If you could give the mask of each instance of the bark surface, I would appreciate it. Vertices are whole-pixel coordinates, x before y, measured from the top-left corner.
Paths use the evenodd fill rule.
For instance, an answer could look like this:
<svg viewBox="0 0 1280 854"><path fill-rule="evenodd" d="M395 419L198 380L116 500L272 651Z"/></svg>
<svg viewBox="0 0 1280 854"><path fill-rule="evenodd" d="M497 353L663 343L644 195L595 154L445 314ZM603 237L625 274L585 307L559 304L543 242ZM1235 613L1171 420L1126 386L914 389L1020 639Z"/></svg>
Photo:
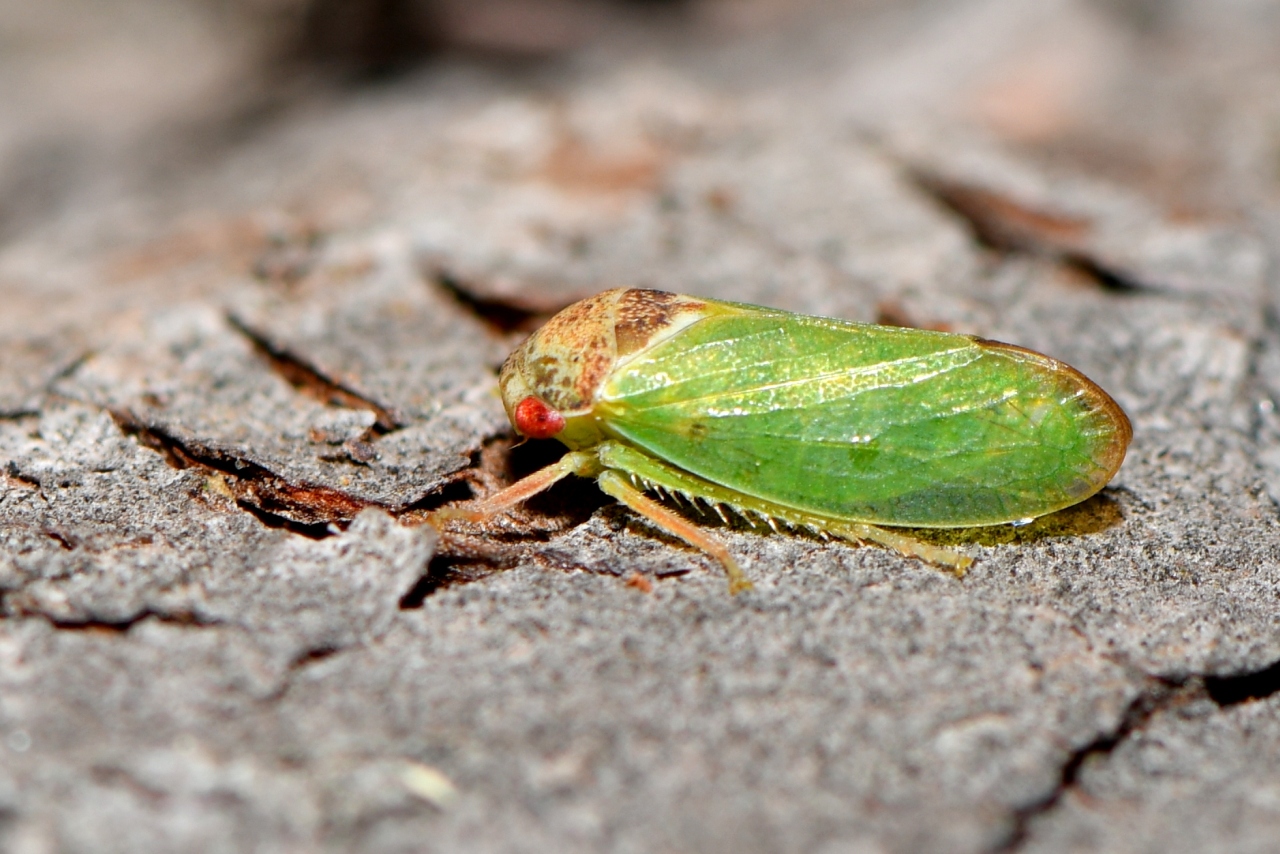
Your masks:
<svg viewBox="0 0 1280 854"><path fill-rule="evenodd" d="M0 846L9 851L694 851L723 852L1272 851L1280 834L1280 290L1280 7L1273 3L995 0L593 5L524 1L486 20L475 3L401 4L436 14L412 42L332 42L334 4L101 1L3 5L0 97L0 661ZM494 490L556 457L555 448L514 444L495 391L495 368L531 328L571 300L617 285L647 286L810 313L970 332L1048 353L1079 368L1121 402L1136 430L1123 470L1099 497L1026 527L936 534L979 560L963 581L887 551L706 523L742 563L757 588L731 599L717 565L606 500L588 483L566 483L503 521L439 534L421 522L429 509ZM379 76L318 71L305 39L324 57Z"/></svg>

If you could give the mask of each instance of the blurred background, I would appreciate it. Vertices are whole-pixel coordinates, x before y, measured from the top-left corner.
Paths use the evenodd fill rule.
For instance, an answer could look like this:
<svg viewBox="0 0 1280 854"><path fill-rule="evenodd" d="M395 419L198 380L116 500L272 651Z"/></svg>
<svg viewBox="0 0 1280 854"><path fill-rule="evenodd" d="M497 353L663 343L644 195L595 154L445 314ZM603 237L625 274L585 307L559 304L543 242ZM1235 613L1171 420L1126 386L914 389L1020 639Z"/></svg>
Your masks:
<svg viewBox="0 0 1280 854"><path fill-rule="evenodd" d="M729 90L785 92L865 128L927 116L932 124L959 122L1057 164L1137 187L1177 215L1239 216L1275 202L1280 175L1280 3L1263 0L964 0L227 0L0 0L0 242L7 243L51 219L128 197L161 195L264 130L326 103L374 98L408 81L477 67L519 85L553 91L566 74L577 79L640 60L672 67Z"/></svg>

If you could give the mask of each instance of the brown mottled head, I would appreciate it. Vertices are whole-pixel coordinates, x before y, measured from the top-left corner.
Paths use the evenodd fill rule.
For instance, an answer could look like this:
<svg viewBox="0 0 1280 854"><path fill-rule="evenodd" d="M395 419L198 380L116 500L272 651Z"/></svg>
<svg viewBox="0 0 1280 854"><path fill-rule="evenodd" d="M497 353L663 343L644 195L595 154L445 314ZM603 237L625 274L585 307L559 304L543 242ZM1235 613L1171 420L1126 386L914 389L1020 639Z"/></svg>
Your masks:
<svg viewBox="0 0 1280 854"><path fill-rule="evenodd" d="M594 422L593 413L597 392L620 361L648 347L699 319L706 304L693 298L656 290L634 289L613 289L573 304L557 314L506 359L499 380L505 409L519 433L542 438L552 435L574 448L587 447L601 440L602 434ZM546 425L559 423L556 417L562 418L564 427L550 434ZM524 403L531 397L542 406Z"/></svg>

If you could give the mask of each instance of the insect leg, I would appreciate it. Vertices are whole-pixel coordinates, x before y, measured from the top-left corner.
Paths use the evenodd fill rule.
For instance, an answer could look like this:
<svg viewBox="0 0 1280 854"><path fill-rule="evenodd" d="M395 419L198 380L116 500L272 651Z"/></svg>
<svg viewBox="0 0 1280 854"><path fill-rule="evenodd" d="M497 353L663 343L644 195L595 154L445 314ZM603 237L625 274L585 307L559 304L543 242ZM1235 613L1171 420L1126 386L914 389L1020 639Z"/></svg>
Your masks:
<svg viewBox="0 0 1280 854"><path fill-rule="evenodd" d="M596 453L576 451L567 453L556 463L533 473L489 497L463 505L440 508L429 515L428 521L438 528L443 523L454 520L479 522L498 514L538 494L569 475L592 476L601 469Z"/></svg>
<svg viewBox="0 0 1280 854"><path fill-rule="evenodd" d="M646 496L628 483L625 477L613 470L606 470L598 476L597 481L600 489L662 529L710 555L722 565L728 575L730 592L734 594L752 589L752 585L724 545L707 535L697 526Z"/></svg>
<svg viewBox="0 0 1280 854"><path fill-rule="evenodd" d="M617 442L607 441L598 446L600 463L607 473L616 470L637 474L648 484L662 484L671 495L695 496L711 505L722 504L733 509L753 528L769 526L778 531L778 522L811 530L821 536L825 534L860 543L871 542L951 571L961 577L973 562L972 558L954 550L925 543L905 533L858 522L809 513L732 491L682 471ZM701 547L701 543L681 531L670 530L685 540ZM607 491L602 480L601 489Z"/></svg>
<svg viewBox="0 0 1280 854"><path fill-rule="evenodd" d="M826 529L832 534L847 539L873 542L892 549L905 556L918 558L930 564L951 570L954 575L961 578L974 562L973 558L951 549L932 545L902 533L862 523L841 523L837 525L828 525Z"/></svg>

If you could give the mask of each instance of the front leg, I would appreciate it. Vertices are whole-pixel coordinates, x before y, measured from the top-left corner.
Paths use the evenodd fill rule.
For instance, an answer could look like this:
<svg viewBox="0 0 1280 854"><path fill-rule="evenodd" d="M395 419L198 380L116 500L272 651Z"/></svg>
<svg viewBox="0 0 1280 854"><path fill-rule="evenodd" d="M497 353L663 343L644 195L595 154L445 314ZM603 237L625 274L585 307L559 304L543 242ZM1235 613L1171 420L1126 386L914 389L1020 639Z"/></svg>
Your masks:
<svg viewBox="0 0 1280 854"><path fill-rule="evenodd" d="M602 469L596 451L573 451L566 454L556 463L539 470L486 498L436 510L427 516L428 523L440 530L441 525L453 521L482 522L515 506L542 492L569 475L593 477L599 474Z"/></svg>

